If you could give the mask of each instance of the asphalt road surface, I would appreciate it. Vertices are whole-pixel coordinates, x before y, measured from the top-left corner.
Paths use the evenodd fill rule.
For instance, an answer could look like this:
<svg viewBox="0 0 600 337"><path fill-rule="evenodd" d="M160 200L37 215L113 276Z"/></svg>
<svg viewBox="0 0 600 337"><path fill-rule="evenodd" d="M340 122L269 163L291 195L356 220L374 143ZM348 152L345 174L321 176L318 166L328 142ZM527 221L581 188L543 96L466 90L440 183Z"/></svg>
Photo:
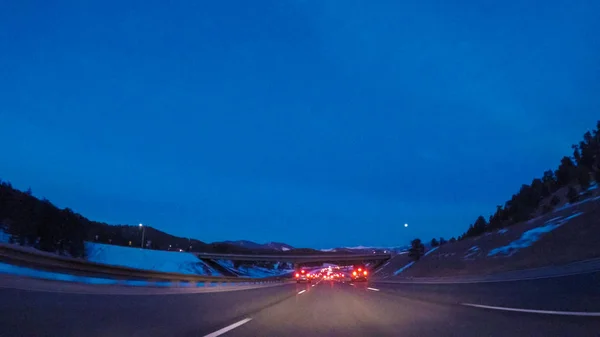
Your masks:
<svg viewBox="0 0 600 337"><path fill-rule="evenodd" d="M212 293L156 295L117 295L75 294L8 289L0 289L0 336L152 336L215 337L226 336L466 336L600 336L600 316L590 316L600 311L599 291L600 283L599 274L586 274L552 279L472 285L419 285L364 283L349 284L325 282L315 284L290 284L274 287L230 292ZM540 314L521 310L541 310ZM482 305L490 307L475 307L469 305Z"/></svg>

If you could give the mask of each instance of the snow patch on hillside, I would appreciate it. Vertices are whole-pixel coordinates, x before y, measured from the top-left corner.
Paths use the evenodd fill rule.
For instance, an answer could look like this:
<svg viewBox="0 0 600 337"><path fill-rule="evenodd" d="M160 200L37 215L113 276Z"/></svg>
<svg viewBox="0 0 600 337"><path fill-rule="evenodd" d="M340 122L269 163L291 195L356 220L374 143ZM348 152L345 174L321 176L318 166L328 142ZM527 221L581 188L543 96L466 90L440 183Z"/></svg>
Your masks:
<svg viewBox="0 0 600 337"><path fill-rule="evenodd" d="M478 255L480 252L480 248L477 246L472 246L467 252L464 257L465 260L472 260L474 256Z"/></svg>
<svg viewBox="0 0 600 337"><path fill-rule="evenodd" d="M410 262L406 265L394 272L394 276L396 276L408 268L412 266L415 262L413 261L411 262Z"/></svg>
<svg viewBox="0 0 600 337"><path fill-rule="evenodd" d="M553 212L555 213L556 212L565 210L572 207L592 201L599 200L600 198L600 196L596 196L598 197L589 198L578 202L572 203L567 203L564 205L555 209Z"/></svg>
<svg viewBox="0 0 600 337"><path fill-rule="evenodd" d="M221 274L204 263L193 254L184 252L175 252L126 247L88 242L86 242L86 247L88 260L92 262L121 266L152 271L214 276L221 276Z"/></svg>
<svg viewBox="0 0 600 337"><path fill-rule="evenodd" d="M510 256L517 252L520 249L529 247L538 240L545 234L559 227L568 221L582 214L584 214L581 211L565 218L557 217L550 220L543 226L537 227L523 233L520 238L504 246L493 249L488 253L488 257L497 256Z"/></svg>
<svg viewBox="0 0 600 337"><path fill-rule="evenodd" d="M430 254L440 248L438 247L440 246L436 247L435 247L427 251L423 256L426 256Z"/></svg>

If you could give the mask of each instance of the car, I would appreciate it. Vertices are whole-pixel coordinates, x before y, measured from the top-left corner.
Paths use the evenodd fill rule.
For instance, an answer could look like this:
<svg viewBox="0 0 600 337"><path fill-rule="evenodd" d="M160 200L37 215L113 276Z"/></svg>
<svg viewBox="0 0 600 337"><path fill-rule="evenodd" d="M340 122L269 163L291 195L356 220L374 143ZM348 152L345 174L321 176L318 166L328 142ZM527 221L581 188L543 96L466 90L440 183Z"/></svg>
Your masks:
<svg viewBox="0 0 600 337"><path fill-rule="evenodd" d="M298 284L299 283L304 282L311 283L311 278L309 274L306 270L302 269L303 270L300 270L295 273L295 278Z"/></svg>
<svg viewBox="0 0 600 337"><path fill-rule="evenodd" d="M368 273L367 269L363 266L355 266L352 271L350 275L350 277L351 281L358 282L363 281L367 281Z"/></svg>

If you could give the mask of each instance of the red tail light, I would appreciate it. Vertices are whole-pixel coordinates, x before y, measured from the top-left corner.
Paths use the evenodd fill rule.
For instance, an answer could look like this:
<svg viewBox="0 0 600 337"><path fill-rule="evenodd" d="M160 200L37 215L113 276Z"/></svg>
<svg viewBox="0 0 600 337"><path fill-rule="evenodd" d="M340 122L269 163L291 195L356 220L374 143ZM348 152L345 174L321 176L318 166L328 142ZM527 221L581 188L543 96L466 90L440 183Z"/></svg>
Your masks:
<svg viewBox="0 0 600 337"><path fill-rule="evenodd" d="M353 275L356 276L357 274L356 270L355 272L354 270Z"/></svg>
<svg viewBox="0 0 600 337"><path fill-rule="evenodd" d="M359 273L361 270L362 272L362 268L358 268Z"/></svg>
<svg viewBox="0 0 600 337"><path fill-rule="evenodd" d="M367 271L365 269L364 274L365 275L367 275Z"/></svg>
<svg viewBox="0 0 600 337"><path fill-rule="evenodd" d="M303 270L300 272L303 274L306 272Z"/></svg>
<svg viewBox="0 0 600 337"><path fill-rule="evenodd" d="M298 277L301 275L297 273L296 272L295 276Z"/></svg>

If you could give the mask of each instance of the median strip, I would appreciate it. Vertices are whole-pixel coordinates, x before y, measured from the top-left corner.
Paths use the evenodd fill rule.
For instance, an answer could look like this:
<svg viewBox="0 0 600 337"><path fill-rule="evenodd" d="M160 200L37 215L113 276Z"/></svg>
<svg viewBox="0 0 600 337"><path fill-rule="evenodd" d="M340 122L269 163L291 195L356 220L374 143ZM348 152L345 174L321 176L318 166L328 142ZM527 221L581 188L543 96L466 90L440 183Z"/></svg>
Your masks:
<svg viewBox="0 0 600 337"><path fill-rule="evenodd" d="M479 308L495 310L517 312L541 314L557 315L574 316L600 317L600 312L585 312L563 311L539 310L529 309L525 309L505 307L492 306L475 304L467 303L461 303L461 305Z"/></svg>
<svg viewBox="0 0 600 337"><path fill-rule="evenodd" d="M230 325L226 327L214 332L204 336L205 337L216 337L225 334L225 333L234 329L250 321L251 319L252 318L247 318L245 319Z"/></svg>

